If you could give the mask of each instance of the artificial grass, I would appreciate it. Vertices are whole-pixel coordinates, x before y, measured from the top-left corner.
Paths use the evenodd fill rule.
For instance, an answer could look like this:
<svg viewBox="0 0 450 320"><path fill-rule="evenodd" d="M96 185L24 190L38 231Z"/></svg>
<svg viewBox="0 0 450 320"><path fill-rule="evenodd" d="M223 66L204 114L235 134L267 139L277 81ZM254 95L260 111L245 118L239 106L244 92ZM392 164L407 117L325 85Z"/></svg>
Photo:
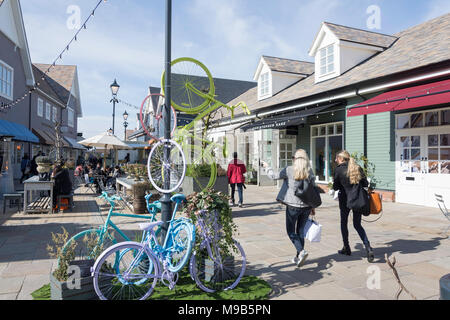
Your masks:
<svg viewBox="0 0 450 320"><path fill-rule="evenodd" d="M175 288L171 290L161 283L159 282L151 296L150 295L149 300L266 300L272 290L269 284L265 281L254 276L249 276L243 277L235 289L221 292L212 293L207 293L198 288L196 284L191 278L189 273L180 273L180 277ZM35 291L31 294L34 300L50 300L50 285L48 284Z"/></svg>

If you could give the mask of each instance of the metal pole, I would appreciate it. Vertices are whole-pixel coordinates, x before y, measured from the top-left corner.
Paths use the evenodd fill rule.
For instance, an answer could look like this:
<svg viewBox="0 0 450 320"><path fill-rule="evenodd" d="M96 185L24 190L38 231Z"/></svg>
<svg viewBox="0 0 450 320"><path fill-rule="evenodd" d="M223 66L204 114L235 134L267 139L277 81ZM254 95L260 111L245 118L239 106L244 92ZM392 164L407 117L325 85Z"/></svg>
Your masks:
<svg viewBox="0 0 450 320"><path fill-rule="evenodd" d="M112 131L113 134L115 134L115 107L116 99L117 98L113 97L113 116L112 114L113 118Z"/></svg>
<svg viewBox="0 0 450 320"><path fill-rule="evenodd" d="M170 112L171 90L171 26L172 4L172 0L166 0L166 32L165 55L165 86L164 90L165 94L164 125L164 139L171 139L170 120ZM161 203L162 221L165 223L162 225L161 236L162 234L161 241L164 242L168 227L168 221L171 219L172 207L170 199L170 194L165 193L161 199ZM166 176L164 188L169 190L170 186L170 172ZM170 159L170 150L166 150L164 153L164 162L168 162Z"/></svg>

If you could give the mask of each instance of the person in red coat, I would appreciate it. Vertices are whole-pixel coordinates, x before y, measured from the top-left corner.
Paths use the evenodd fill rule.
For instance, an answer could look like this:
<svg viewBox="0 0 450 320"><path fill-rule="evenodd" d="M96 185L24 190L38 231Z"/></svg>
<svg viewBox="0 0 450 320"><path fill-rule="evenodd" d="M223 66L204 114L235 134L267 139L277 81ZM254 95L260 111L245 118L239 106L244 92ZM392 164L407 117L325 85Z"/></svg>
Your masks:
<svg viewBox="0 0 450 320"><path fill-rule="evenodd" d="M242 207L243 203L243 189L245 181L244 175L246 172L246 167L244 163L240 160L238 158L237 152L234 152L233 157L234 159L229 163L227 173L228 178L231 189L231 196L232 204L235 205L235 196L234 198L236 186L237 185L239 200L239 207Z"/></svg>

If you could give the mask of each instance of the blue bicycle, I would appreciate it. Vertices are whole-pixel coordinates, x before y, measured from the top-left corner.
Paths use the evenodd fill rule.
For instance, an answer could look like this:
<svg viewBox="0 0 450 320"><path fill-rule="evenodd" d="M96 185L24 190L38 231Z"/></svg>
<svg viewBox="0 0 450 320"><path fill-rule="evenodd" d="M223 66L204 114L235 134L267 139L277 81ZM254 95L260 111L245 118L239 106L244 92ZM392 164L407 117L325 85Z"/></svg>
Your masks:
<svg viewBox="0 0 450 320"><path fill-rule="evenodd" d="M158 243L155 229L162 227L163 221L139 224L145 235L140 243L128 241L116 244L105 250L96 261L92 270L93 282L96 293L101 300L145 300L150 296L159 280L173 290L178 279L178 273L188 262L195 239L195 228L190 219L182 218L175 219L176 212L180 204L185 200L185 196L180 193L171 198L175 205L163 245Z"/></svg>
<svg viewBox="0 0 450 320"><path fill-rule="evenodd" d="M130 239L112 220L113 217L125 217L150 220L152 222L157 221L156 216L161 210L161 204L158 200L152 203L150 201L152 194L147 194L145 197L147 208L149 215L144 215L126 214L114 211L115 209L116 201L121 201L122 199L117 196L109 196L107 192L103 192L99 197L104 199L110 203L110 210L103 225L96 229L94 228L83 231L70 238L62 249L64 253L70 246L75 246L75 260L86 260L95 259L105 249L118 242L114 232L116 232L126 241L130 241Z"/></svg>

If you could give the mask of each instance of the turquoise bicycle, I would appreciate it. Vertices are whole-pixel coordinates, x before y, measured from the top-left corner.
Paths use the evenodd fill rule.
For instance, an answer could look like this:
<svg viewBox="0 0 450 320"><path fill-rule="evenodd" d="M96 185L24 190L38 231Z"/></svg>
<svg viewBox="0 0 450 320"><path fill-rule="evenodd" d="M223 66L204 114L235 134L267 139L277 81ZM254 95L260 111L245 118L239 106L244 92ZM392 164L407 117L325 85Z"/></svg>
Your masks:
<svg viewBox="0 0 450 320"><path fill-rule="evenodd" d="M175 205L163 245L158 244L155 228L162 227L163 221L139 224L145 235L141 242L124 242L116 244L105 250L96 261L92 270L94 288L100 300L145 300L150 296L159 280L171 289L175 287L178 277L178 273L188 262L195 239L195 228L190 219L182 218L174 218L179 205L185 200L185 196L180 193L171 198Z"/></svg>
<svg viewBox="0 0 450 320"><path fill-rule="evenodd" d="M104 199L110 203L110 209L107 217L103 225L96 229L95 228L83 231L70 238L62 249L64 253L72 244L74 242L76 243L75 250L75 260L88 260L93 259L101 253L106 248L118 242L113 231L115 231L126 241L130 241L130 239L112 220L113 217L125 217L150 220L152 222L157 221L156 216L161 210L161 205L159 201L150 203L151 194L147 194L145 197L147 208L149 215L143 215L127 214L115 212L115 201L121 201L122 199L116 196L108 196L107 192L103 192L99 197Z"/></svg>

